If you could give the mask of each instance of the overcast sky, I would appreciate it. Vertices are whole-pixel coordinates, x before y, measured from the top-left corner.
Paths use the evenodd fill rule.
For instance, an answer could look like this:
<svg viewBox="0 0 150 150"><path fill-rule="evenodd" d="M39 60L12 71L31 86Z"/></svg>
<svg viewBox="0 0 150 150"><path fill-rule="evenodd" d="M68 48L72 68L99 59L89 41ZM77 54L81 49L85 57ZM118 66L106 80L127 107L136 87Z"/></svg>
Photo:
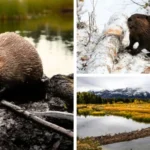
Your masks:
<svg viewBox="0 0 150 150"><path fill-rule="evenodd" d="M109 89L109 90L121 88L127 88L125 87L134 88L141 88L150 92L150 77L146 76L130 76L122 77L118 76L116 77L112 77L108 76L110 77L78 77L77 80L77 91L83 91L96 90Z"/></svg>
<svg viewBox="0 0 150 150"><path fill-rule="evenodd" d="M132 2L131 0L94 0L97 1L96 10L96 22L99 28L103 30L105 23L106 25L109 19L112 14L116 13L121 14L119 13L124 13L128 16L129 16L134 13L143 13L144 11L140 9L140 7ZM83 10L87 10L87 11L91 12L92 8L91 1L94 1L92 0L85 0ZM82 17L83 22L84 21L87 21L89 19L88 14L89 13L85 13ZM133 0L136 2L143 4L143 1L148 1L146 0Z"/></svg>

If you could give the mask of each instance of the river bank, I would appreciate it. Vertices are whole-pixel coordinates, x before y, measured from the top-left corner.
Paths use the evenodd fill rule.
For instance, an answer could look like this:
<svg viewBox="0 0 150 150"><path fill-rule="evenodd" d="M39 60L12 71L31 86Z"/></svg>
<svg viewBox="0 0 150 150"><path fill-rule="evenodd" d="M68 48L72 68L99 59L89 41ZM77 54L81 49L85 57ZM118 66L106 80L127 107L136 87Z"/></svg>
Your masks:
<svg viewBox="0 0 150 150"><path fill-rule="evenodd" d="M100 141L98 142L102 145L104 145L111 144L119 142L129 141L137 139L146 137L150 136L150 126L149 128L138 130L126 133L126 132L113 135L108 135L96 137L94 137L94 140Z"/></svg>

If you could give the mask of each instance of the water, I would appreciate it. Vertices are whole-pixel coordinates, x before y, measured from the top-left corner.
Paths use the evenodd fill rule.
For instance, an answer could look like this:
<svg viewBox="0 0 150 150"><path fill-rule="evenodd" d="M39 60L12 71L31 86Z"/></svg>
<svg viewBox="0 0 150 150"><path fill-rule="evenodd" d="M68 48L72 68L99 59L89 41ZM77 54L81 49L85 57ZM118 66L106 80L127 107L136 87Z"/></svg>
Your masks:
<svg viewBox="0 0 150 150"><path fill-rule="evenodd" d="M122 117L112 116L94 117L96 116L87 116L86 118L83 116L78 116L77 119L77 136L81 138L87 137L104 135L109 134L113 134L117 133L128 132L144 128L150 127L150 124L140 123L137 122L132 120L133 119L127 119Z"/></svg>
<svg viewBox="0 0 150 150"><path fill-rule="evenodd" d="M46 15L36 16L26 20L0 20L0 33L6 32L9 31L18 33L30 42L35 46L42 60L44 71L45 74L49 77L50 77L57 74L69 74L73 72L73 14L67 13L57 13L51 12L50 14Z"/></svg>
<svg viewBox="0 0 150 150"><path fill-rule="evenodd" d="M149 150L150 148L150 137L146 137L148 138L143 138L139 139L126 142L123 142L112 144L107 145L103 146L102 147L103 150Z"/></svg>

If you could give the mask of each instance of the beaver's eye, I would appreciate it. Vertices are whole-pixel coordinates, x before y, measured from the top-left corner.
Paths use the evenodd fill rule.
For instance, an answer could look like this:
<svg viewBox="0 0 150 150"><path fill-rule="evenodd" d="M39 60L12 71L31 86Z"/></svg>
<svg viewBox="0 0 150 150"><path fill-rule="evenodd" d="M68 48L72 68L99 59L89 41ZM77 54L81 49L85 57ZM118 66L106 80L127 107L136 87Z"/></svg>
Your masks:
<svg viewBox="0 0 150 150"><path fill-rule="evenodd" d="M137 18L140 18L138 15Z"/></svg>

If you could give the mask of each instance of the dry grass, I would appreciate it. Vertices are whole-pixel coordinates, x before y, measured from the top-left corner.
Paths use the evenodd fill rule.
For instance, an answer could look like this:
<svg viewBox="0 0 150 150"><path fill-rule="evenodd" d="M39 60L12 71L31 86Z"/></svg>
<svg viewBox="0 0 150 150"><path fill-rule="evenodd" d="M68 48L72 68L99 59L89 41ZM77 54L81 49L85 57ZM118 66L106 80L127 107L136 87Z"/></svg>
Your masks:
<svg viewBox="0 0 150 150"><path fill-rule="evenodd" d="M142 102L144 103L139 103L117 104L112 104L96 105L92 104L86 105L79 105L77 106L78 114L81 115L93 115L98 116L111 115L122 116L128 118L132 118L134 120L141 122L150 123L150 103L146 103Z"/></svg>
<svg viewBox="0 0 150 150"><path fill-rule="evenodd" d="M84 139L79 139L77 142L77 150L102 150L100 146L98 141L96 141L91 138L86 138Z"/></svg>

